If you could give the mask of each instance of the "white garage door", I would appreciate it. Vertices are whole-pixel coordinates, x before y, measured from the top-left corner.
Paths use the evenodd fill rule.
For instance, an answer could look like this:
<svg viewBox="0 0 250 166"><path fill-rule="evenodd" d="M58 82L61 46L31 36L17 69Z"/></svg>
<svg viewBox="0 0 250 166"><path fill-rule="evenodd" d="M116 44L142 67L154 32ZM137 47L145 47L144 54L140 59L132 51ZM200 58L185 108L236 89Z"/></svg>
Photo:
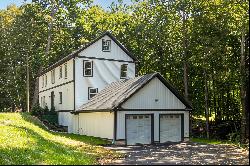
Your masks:
<svg viewBox="0 0 250 166"><path fill-rule="evenodd" d="M126 133L127 145L135 145L136 143L145 144L151 144L151 115L126 115Z"/></svg>
<svg viewBox="0 0 250 166"><path fill-rule="evenodd" d="M160 143L171 142L180 142L181 140L181 131L182 133L181 124L181 115L160 115Z"/></svg>

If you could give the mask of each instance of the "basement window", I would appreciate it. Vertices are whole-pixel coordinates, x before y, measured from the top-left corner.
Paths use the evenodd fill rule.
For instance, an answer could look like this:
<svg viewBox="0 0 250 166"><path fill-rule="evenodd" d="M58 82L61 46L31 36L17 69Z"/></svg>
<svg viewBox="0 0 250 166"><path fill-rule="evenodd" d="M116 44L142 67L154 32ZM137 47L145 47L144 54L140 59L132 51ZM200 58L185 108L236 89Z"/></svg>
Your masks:
<svg viewBox="0 0 250 166"><path fill-rule="evenodd" d="M83 61L83 76L86 77L93 77L93 61Z"/></svg>
<svg viewBox="0 0 250 166"><path fill-rule="evenodd" d="M110 52L111 50L111 40L108 40L102 39L102 51L105 52Z"/></svg>
<svg viewBox="0 0 250 166"><path fill-rule="evenodd" d="M89 100L93 97L98 93L98 88L94 88L90 87L88 89L88 98Z"/></svg>
<svg viewBox="0 0 250 166"><path fill-rule="evenodd" d="M121 65L121 69L120 78L122 79L127 78L127 64L123 64Z"/></svg>

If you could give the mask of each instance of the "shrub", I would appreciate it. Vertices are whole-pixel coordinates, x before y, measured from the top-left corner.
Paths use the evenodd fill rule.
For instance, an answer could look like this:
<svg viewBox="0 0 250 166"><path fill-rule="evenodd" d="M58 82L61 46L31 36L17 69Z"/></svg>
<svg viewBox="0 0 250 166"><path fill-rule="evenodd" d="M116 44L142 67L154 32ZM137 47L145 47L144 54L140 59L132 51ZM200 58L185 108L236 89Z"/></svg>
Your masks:
<svg viewBox="0 0 250 166"><path fill-rule="evenodd" d="M42 120L46 120L50 123L54 124L58 124L58 115L56 111L55 112L55 107L52 107L49 111L48 107L44 109L47 109L44 111L44 115L42 116Z"/></svg>
<svg viewBox="0 0 250 166"><path fill-rule="evenodd" d="M36 105L35 103L35 105L31 111L31 115L38 116L36 117L41 117L43 112L43 108L41 107L40 106L38 102Z"/></svg>

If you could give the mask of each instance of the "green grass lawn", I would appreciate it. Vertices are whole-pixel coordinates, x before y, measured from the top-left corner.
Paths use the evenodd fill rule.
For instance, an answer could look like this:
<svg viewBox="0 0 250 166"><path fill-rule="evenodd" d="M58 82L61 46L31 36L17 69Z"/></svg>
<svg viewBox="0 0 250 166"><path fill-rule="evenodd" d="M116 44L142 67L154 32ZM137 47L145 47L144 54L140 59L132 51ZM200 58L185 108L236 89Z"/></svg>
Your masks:
<svg viewBox="0 0 250 166"><path fill-rule="evenodd" d="M98 164L97 159L100 158L109 158L118 157L119 155L111 151L105 149L99 145L108 143L107 141L100 139L92 137L78 135L72 134L57 133L48 131L44 128L40 122L28 114L24 113L0 113L0 165L25 164L79 164L83 165L92 164Z"/></svg>
<svg viewBox="0 0 250 166"><path fill-rule="evenodd" d="M200 143L213 144L234 144L228 141L224 141L212 139L200 138L191 138L191 141L194 142Z"/></svg>

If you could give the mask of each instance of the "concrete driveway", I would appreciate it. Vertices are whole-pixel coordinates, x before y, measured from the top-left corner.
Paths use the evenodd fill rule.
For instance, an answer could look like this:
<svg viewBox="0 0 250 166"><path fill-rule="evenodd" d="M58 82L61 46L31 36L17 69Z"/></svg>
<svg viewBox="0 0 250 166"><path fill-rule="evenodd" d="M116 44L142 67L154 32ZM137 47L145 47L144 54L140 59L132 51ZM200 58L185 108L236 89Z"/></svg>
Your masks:
<svg viewBox="0 0 250 166"><path fill-rule="evenodd" d="M185 143L162 145L136 146L120 146L106 147L107 149L111 149L121 153L125 153L125 158L118 159L111 161L112 162L107 164L111 165L156 165L174 165L178 164L183 165L205 165L203 164L210 165L249 165L249 151L236 147L236 146L220 144L221 145L213 145L197 143L187 142L189 143Z"/></svg>

